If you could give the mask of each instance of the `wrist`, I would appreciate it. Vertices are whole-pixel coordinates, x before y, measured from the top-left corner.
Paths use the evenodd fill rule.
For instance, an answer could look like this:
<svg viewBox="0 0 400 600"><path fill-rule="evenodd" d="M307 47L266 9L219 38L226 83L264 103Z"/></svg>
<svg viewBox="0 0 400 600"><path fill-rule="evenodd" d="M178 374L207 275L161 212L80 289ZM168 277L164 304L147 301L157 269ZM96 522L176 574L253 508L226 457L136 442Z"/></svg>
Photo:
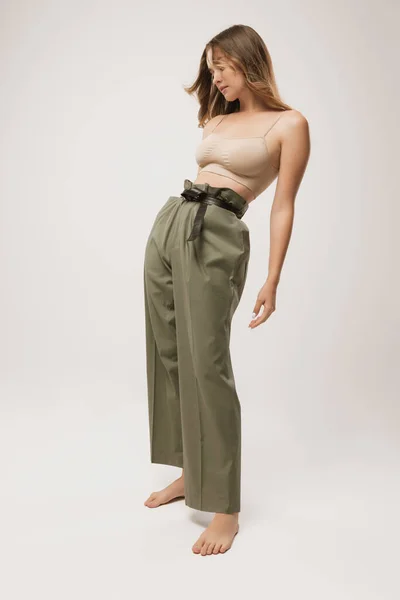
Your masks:
<svg viewBox="0 0 400 600"><path fill-rule="evenodd" d="M279 276L268 276L265 282L265 285L269 287L277 287L280 279Z"/></svg>

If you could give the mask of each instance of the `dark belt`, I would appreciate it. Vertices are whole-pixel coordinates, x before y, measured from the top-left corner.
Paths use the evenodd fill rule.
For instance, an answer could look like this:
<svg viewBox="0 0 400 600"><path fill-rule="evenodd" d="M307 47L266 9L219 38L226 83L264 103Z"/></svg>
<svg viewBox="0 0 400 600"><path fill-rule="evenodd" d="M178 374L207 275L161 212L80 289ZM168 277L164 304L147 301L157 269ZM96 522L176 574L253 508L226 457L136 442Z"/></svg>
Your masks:
<svg viewBox="0 0 400 600"><path fill-rule="evenodd" d="M191 233L187 241L192 241L198 237L203 225L205 215L207 208L207 206L213 204L231 211L235 213L238 218L243 217L243 211L234 207L223 199L214 195L209 192L193 187L187 189L185 188L181 194L186 200L199 202L200 205L197 211Z"/></svg>

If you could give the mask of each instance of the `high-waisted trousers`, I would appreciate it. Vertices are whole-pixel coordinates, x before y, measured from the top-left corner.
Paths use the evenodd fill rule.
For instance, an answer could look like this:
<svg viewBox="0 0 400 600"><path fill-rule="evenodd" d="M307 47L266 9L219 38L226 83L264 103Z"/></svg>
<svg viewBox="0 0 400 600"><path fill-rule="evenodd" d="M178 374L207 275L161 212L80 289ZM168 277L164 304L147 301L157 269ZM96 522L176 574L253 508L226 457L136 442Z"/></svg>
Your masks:
<svg viewBox="0 0 400 600"><path fill-rule="evenodd" d="M156 216L146 244L144 264L144 285L148 404L150 436L150 461L184 468L185 505L198 510L222 513L240 512L241 446L241 407L236 389L229 348L232 318L240 300L246 280L250 249L249 228L234 212L213 204L207 206L201 231L196 239L188 241L199 205L180 196L170 196ZM239 210L244 209L246 200L230 188L217 188L184 180L197 189L213 192Z"/></svg>

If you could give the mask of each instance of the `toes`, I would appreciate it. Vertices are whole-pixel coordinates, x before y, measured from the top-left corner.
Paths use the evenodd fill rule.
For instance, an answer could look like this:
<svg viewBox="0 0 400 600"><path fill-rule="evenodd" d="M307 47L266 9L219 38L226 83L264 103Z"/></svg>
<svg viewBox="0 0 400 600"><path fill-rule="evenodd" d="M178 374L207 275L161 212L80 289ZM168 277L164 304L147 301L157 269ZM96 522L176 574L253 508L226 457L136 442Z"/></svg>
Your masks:
<svg viewBox="0 0 400 600"><path fill-rule="evenodd" d="M210 555L213 553L213 550L215 546L215 543L210 543L208 546L207 550L207 554Z"/></svg>
<svg viewBox="0 0 400 600"><path fill-rule="evenodd" d="M208 540L204 537L205 538L200 538L200 550L202 555L205 556L207 553L207 551L209 544Z"/></svg>
<svg viewBox="0 0 400 600"><path fill-rule="evenodd" d="M199 538L193 546L192 549L194 553L199 554L203 546L204 542L202 538Z"/></svg>
<svg viewBox="0 0 400 600"><path fill-rule="evenodd" d="M157 502L158 502L156 493L152 493L149 497L145 502L144 504L150 508L158 506Z"/></svg>
<svg viewBox="0 0 400 600"><path fill-rule="evenodd" d="M221 544L217 543L216 543L213 550L213 554L218 554L220 550L221 546Z"/></svg>
<svg viewBox="0 0 400 600"><path fill-rule="evenodd" d="M196 554L200 554L204 546L200 541L193 546L193 550Z"/></svg>
<svg viewBox="0 0 400 600"><path fill-rule="evenodd" d="M227 546L222 544L220 550L221 553L225 553L228 548Z"/></svg>

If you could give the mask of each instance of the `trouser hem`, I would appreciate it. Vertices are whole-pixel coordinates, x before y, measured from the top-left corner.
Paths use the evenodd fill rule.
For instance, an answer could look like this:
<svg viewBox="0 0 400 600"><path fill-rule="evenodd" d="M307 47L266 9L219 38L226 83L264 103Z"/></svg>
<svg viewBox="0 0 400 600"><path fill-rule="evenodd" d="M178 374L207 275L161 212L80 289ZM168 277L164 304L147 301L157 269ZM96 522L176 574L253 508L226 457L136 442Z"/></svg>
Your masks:
<svg viewBox="0 0 400 600"><path fill-rule="evenodd" d="M169 466L174 466L179 468L183 468L183 459L177 458L159 458L161 457L156 458L152 457L151 459L151 463L154 464L161 464Z"/></svg>
<svg viewBox="0 0 400 600"><path fill-rule="evenodd" d="M185 497L185 504L189 507L196 510L207 512L228 514L232 514L240 511L240 505L236 506L232 506L228 507L215 504L206 504L193 501Z"/></svg>

